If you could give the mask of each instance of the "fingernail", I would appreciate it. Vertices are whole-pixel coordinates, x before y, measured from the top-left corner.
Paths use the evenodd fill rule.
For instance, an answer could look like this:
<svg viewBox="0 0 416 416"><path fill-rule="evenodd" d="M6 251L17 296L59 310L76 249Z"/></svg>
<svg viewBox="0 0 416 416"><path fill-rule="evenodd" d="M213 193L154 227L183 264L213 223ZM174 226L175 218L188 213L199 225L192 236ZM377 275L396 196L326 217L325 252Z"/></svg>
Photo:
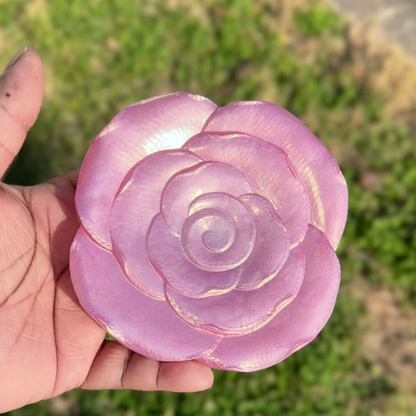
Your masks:
<svg viewBox="0 0 416 416"><path fill-rule="evenodd" d="M25 46L27 47L22 48L11 60L8 64L4 72L6 73L8 71L27 53L29 49L29 47Z"/></svg>

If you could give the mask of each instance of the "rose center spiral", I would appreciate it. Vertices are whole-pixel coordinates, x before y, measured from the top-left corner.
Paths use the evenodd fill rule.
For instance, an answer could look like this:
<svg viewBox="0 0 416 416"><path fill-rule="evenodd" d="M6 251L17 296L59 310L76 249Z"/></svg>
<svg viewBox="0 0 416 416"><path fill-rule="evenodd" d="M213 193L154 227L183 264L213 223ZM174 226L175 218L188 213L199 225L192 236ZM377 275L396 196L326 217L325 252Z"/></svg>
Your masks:
<svg viewBox="0 0 416 416"><path fill-rule="evenodd" d="M228 249L231 244L233 237L231 239L230 234L236 234L231 229L225 226L222 230L215 230L209 229L202 234L202 240L204 244L207 249L213 252L218 252L216 253L222 252Z"/></svg>
<svg viewBox="0 0 416 416"><path fill-rule="evenodd" d="M189 217L184 226L185 235L187 235L188 240L186 243L188 247L192 247L196 242L201 240L206 249L215 253L220 253L226 251L233 243L235 236L235 227L232 219L227 214L216 209L208 208L196 212L196 213ZM189 238L195 240L190 243ZM191 229L186 229L191 226Z"/></svg>
<svg viewBox="0 0 416 416"><path fill-rule="evenodd" d="M203 270L216 271L222 271L229 270L238 266L249 256L253 247L255 236L255 228L252 213L239 201L230 195L218 193L210 193L196 199L191 206L189 214L184 223L181 234L182 246L189 260L195 265Z"/></svg>

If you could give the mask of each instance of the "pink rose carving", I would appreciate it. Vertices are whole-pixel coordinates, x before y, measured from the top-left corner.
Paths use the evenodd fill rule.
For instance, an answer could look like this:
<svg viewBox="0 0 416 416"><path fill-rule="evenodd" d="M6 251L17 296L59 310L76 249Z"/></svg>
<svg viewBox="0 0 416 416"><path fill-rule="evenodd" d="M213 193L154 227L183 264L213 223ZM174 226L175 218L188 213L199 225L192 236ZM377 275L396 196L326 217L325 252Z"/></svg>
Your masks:
<svg viewBox="0 0 416 416"><path fill-rule="evenodd" d="M333 309L340 281L340 267L334 251L342 235L347 215L347 186L336 162L324 145L295 117L280 107L266 102L234 102L220 109L208 99L183 92L149 99L127 107L99 134L86 154L80 173L76 197L76 207L82 225L71 247L71 277L80 302L87 312L116 339L133 350L155 360L176 361L195 359L213 368L238 371L254 371L274 365L313 340L326 323Z"/></svg>

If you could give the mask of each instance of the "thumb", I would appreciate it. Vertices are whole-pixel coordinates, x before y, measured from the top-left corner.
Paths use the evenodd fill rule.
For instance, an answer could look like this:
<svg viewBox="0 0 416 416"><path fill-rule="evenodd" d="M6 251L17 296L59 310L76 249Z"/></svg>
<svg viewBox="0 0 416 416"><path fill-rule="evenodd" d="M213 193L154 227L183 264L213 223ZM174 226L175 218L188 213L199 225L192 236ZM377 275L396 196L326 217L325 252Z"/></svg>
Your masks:
<svg viewBox="0 0 416 416"><path fill-rule="evenodd" d="M25 139L27 133L36 120L39 113L43 98L44 84L44 76L42 63L40 57L33 48L25 47L14 56L6 68L5 72L0 78L0 177L4 175L9 166L18 153Z"/></svg>

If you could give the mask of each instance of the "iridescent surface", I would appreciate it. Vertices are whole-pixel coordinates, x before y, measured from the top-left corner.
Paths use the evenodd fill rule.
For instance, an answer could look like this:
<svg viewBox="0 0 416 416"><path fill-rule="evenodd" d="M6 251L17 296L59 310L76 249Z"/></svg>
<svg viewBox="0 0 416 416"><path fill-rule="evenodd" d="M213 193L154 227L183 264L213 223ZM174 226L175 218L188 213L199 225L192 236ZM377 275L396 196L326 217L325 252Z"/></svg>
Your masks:
<svg viewBox="0 0 416 416"><path fill-rule="evenodd" d="M197 359L210 367L238 371L255 371L275 364L313 340L325 324L333 309L339 285L340 269L334 250L342 234L347 215L347 186L334 159L318 139L297 119L278 106L262 102L233 103L221 109L205 98L183 93L178 93L143 101L122 111L100 134L89 149L81 169L75 203L82 226L75 239L71 251L71 275L77 295L84 309L116 339L130 348L153 359L167 361Z"/></svg>
<svg viewBox="0 0 416 416"><path fill-rule="evenodd" d="M289 233L290 245L295 245L304 237L309 219L309 206L307 197L302 184L286 153L273 144L245 134L221 134L203 133L193 137L183 146L206 160L216 160L230 164L243 172L252 185L256 193L263 196L275 206Z"/></svg>
<svg viewBox="0 0 416 416"><path fill-rule="evenodd" d="M305 269L305 276L300 291L293 301L284 308L266 325L257 331L242 337L232 337L224 338L216 349L210 354L201 359L202 362L214 368L244 371L254 371L269 367L271 363L278 363L313 340L326 323L333 309L340 282L340 269L338 260L326 237L318 230L312 226L310 226L302 246L304 251Z"/></svg>
<svg viewBox="0 0 416 416"><path fill-rule="evenodd" d="M150 230L148 242L148 253L151 261L167 284L179 292L188 296L195 297L204 297L217 293L221 294L229 291L236 287L241 271L240 267L229 270L221 271L215 273L203 270L194 265L187 257L179 238L172 234L164 221L162 216L158 214L152 224Z"/></svg>
<svg viewBox="0 0 416 416"><path fill-rule="evenodd" d="M189 210L189 206L194 199L201 195L214 192L223 192L237 197L243 194L252 192L253 190L249 183L241 172L227 164L215 162L207 162L178 173L167 184L164 190L161 201L161 208L164 219L171 230L179 236Z"/></svg>
<svg viewBox="0 0 416 416"><path fill-rule="evenodd" d="M216 105L209 100L205 98L184 93L175 93L168 95L149 99L130 106L121 111L115 118L96 138L87 153L81 168L77 189L76 207L83 226L96 241L106 248L111 248L109 228L109 216L112 204L119 188L125 176L134 165L148 155L163 150L179 148L191 137L200 131L209 115L215 110Z"/></svg>
<svg viewBox="0 0 416 416"><path fill-rule="evenodd" d="M168 287L167 292L167 299L179 316L193 326L202 328L207 331L224 335L238 335L250 333L260 328L276 315L280 309L288 304L294 299L300 288L304 274L304 260L302 250L299 246L291 252L290 257L279 274L279 278L273 279L264 285L260 289L249 291L234 290L221 296L214 296L198 299L184 296Z"/></svg>
<svg viewBox="0 0 416 416"><path fill-rule="evenodd" d="M253 135L274 144L286 152L293 164L305 187L310 207L310 223L325 233L332 245L336 248L344 230L347 214L347 202L348 196L346 183L335 160L327 149L300 120L279 106L265 102L235 102L215 111L205 125L204 131L217 132L227 132L235 130Z"/></svg>
<svg viewBox="0 0 416 416"><path fill-rule="evenodd" d="M88 237L84 230L80 229L71 248L72 265L71 274L76 292L83 307L106 329L108 333L133 350L158 360L168 361L177 360L186 360L198 357L207 353L216 346L220 338L215 335L195 330L173 314L167 302L155 300L145 295L135 288L125 277L118 263L111 252L100 246ZM94 271L90 269L94 264Z"/></svg>
<svg viewBox="0 0 416 416"><path fill-rule="evenodd" d="M277 216L274 209L268 201L258 195L244 195L240 198L249 208L253 213L255 220L257 233L262 238L257 238L252 254L243 265L241 275L237 287L242 290L252 290L262 286L265 283L274 277L285 263L289 254L289 245L286 230Z"/></svg>
<svg viewBox="0 0 416 416"><path fill-rule="evenodd" d="M130 281L148 295L157 299L164 299L164 289L163 282L155 272L148 259L146 248L146 236L149 225L153 218L159 211L161 194L167 181L176 172L199 163L200 159L187 152L181 151L166 151L152 154L135 165L121 185L120 190L113 204L110 219L110 227L111 239L115 254ZM147 180L152 176L152 181Z"/></svg>

